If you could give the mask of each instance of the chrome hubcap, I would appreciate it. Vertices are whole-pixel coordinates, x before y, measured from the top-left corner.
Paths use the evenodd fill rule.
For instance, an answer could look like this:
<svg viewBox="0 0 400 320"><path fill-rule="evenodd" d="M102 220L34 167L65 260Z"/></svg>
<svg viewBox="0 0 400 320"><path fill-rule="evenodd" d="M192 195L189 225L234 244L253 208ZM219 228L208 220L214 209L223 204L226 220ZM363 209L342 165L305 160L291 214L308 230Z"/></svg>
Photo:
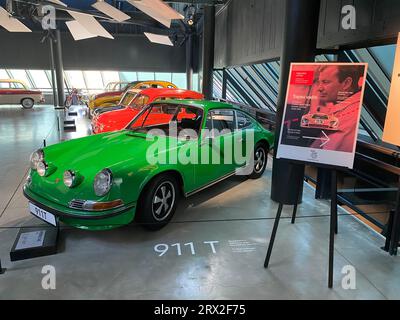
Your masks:
<svg viewBox="0 0 400 320"><path fill-rule="evenodd" d="M266 156L265 152L263 148L258 148L255 153L254 164L254 169L255 173L260 173L263 169L265 164Z"/></svg>
<svg viewBox="0 0 400 320"><path fill-rule="evenodd" d="M31 107L32 105L32 101L30 100L23 100L23 103L22 103L24 107Z"/></svg>
<svg viewBox="0 0 400 320"><path fill-rule="evenodd" d="M174 186L171 182L167 181L159 186L156 191L154 195L152 206L152 210L153 216L157 221L162 221L166 219L170 214L174 205L175 199L175 190Z"/></svg>

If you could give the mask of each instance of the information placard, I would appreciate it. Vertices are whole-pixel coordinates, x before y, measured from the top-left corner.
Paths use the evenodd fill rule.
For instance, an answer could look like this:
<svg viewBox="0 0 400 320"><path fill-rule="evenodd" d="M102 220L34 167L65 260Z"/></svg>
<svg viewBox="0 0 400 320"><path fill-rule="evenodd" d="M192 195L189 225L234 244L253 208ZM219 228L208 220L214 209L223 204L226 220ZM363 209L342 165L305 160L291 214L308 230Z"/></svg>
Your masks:
<svg viewBox="0 0 400 320"><path fill-rule="evenodd" d="M364 63L291 63L289 82L277 153L277 158L281 158L337 166L351 168L353 167L360 117L368 65Z"/></svg>

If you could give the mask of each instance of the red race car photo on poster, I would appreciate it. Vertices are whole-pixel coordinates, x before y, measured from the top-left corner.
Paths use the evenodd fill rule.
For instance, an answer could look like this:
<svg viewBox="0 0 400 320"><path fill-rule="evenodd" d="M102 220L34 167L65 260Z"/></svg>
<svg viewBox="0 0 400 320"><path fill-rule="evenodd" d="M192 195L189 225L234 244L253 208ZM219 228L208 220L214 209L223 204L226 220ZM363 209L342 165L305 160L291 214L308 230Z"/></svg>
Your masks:
<svg viewBox="0 0 400 320"><path fill-rule="evenodd" d="M353 154L356 142L367 68L367 63L294 63L291 68L284 113L284 117L280 139L281 150L288 156L295 159L300 159L306 161L320 162L324 156L329 158L328 153L315 152L319 150ZM342 155L337 155L329 159L328 164L334 164L346 166L352 165L353 159L345 157L344 162L339 159ZM288 147L294 147L288 154ZM278 156L286 157L280 154L278 149ZM311 148L313 152L309 153Z"/></svg>

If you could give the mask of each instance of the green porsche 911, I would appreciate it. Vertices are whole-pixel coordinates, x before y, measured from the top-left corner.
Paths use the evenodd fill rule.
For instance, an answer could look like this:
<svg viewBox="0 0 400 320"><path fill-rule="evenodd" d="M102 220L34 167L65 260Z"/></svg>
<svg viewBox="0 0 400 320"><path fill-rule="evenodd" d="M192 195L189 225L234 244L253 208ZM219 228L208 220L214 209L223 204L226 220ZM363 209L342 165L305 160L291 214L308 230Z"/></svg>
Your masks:
<svg viewBox="0 0 400 320"><path fill-rule="evenodd" d="M235 174L247 175L251 178L260 178L266 167L269 149L273 147L274 134L263 128L250 114L231 104L212 101L182 100L170 100L151 104L140 112L124 130L85 137L60 143L38 150L31 155L31 170L24 188L24 194L29 201L29 209L32 214L53 225L57 226L60 221L68 225L89 230L104 230L126 225L134 220L155 231L166 225L173 216L180 198L189 196Z"/></svg>

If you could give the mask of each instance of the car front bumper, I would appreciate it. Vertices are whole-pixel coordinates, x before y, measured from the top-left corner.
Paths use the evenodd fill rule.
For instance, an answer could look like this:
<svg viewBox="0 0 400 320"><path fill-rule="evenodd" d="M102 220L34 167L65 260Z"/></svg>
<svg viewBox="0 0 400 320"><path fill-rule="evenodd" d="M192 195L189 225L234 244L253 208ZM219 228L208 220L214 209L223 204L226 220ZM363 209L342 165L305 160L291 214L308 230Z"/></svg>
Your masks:
<svg viewBox="0 0 400 320"><path fill-rule="evenodd" d="M74 227L87 230L106 230L116 228L130 223L134 219L136 207L136 203L126 205L113 209L97 212L77 210L57 204L44 198L30 190L27 186L24 186L23 191L25 197L32 203L42 209L54 214L61 222Z"/></svg>

